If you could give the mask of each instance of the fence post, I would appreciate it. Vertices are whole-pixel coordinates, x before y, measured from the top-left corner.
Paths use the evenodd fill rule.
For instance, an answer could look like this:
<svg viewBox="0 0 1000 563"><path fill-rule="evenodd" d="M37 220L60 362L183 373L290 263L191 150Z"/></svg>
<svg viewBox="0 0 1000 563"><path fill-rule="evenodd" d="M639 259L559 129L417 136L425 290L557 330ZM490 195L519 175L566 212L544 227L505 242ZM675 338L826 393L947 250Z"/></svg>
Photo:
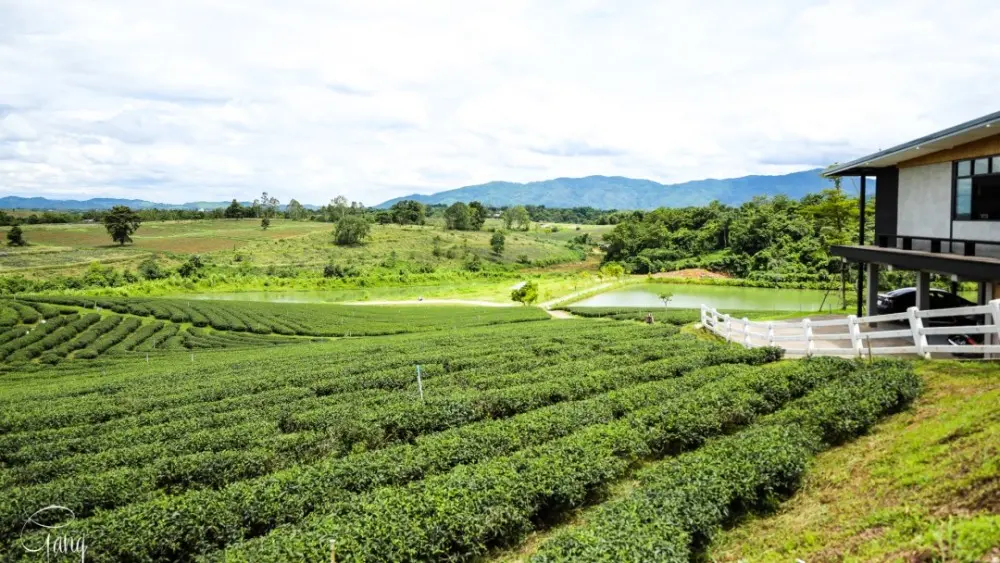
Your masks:
<svg viewBox="0 0 1000 563"><path fill-rule="evenodd" d="M774 322L768 322L768 330L767 334L768 346L773 347L775 342L774 326Z"/></svg>
<svg viewBox="0 0 1000 563"><path fill-rule="evenodd" d="M990 301L988 304L991 310L991 324L998 326L997 334L993 336L994 341L993 344L1000 344L1000 300L995 299ZM988 354L983 357L991 358L995 358L997 354ZM984 344L990 344L984 340Z"/></svg>
<svg viewBox="0 0 1000 563"><path fill-rule="evenodd" d="M811 319L807 318L802 321L803 325L804 335L806 342L806 353L807 357L811 357L813 355L814 347L813 328L812 330Z"/></svg>
<svg viewBox="0 0 1000 563"><path fill-rule="evenodd" d="M850 315L847 317L848 321L848 327L851 338L851 342L852 348L856 356L860 357L863 352L863 345L860 333L860 324L857 315Z"/></svg>
<svg viewBox="0 0 1000 563"><path fill-rule="evenodd" d="M727 314L723 314L723 318L725 322L726 332L725 338L727 342L731 341L732 331L732 327L731 316Z"/></svg>
<svg viewBox="0 0 1000 563"><path fill-rule="evenodd" d="M747 317L743 317L744 329L744 345L747 349L752 348L752 346L749 321Z"/></svg>
<svg viewBox="0 0 1000 563"><path fill-rule="evenodd" d="M707 306L703 304L701 306L701 321L702 327L708 326L707 325Z"/></svg>
<svg viewBox="0 0 1000 563"><path fill-rule="evenodd" d="M927 344L927 340L926 335L921 334L923 327L922 319L917 314L919 310L916 306L907 309L911 331L914 343L917 349L918 354L926 359L930 359L930 354L924 351Z"/></svg>

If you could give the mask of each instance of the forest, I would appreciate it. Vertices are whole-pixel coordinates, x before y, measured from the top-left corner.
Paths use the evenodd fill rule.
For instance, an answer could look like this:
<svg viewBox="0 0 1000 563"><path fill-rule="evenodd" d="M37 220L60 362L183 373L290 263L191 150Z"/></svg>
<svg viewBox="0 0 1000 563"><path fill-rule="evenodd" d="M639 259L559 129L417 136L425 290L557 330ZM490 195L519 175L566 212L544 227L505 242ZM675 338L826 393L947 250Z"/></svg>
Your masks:
<svg viewBox="0 0 1000 563"><path fill-rule="evenodd" d="M715 202L703 207L662 208L649 212L636 211L622 218L611 232L604 235L605 262L621 262L630 273L643 274L698 268L727 274L737 278L766 282L821 283L840 278L842 263L830 253L830 246L857 243L859 216L858 200L835 187L795 200L785 196L757 197L735 208ZM866 242L870 243L874 235L873 220L866 221ZM866 217L874 216L874 199L868 199Z"/></svg>

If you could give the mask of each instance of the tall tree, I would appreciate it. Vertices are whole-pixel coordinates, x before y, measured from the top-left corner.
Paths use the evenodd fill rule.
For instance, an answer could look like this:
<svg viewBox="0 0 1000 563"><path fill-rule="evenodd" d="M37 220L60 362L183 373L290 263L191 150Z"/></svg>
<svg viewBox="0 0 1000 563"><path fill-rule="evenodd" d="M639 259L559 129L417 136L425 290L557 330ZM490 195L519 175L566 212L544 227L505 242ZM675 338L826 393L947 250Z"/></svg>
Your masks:
<svg viewBox="0 0 1000 563"><path fill-rule="evenodd" d="M334 234L334 240L337 245L356 245L362 243L369 234L370 230L370 225L366 219L360 215L348 215L337 222Z"/></svg>
<svg viewBox="0 0 1000 563"><path fill-rule="evenodd" d="M462 202L456 202L447 208L444 213L446 228L450 230L470 230L472 226L471 215L469 206Z"/></svg>
<svg viewBox="0 0 1000 563"><path fill-rule="evenodd" d="M291 199L288 204L286 209L286 213L289 219L297 221L303 219L306 215L306 208L295 199Z"/></svg>
<svg viewBox="0 0 1000 563"><path fill-rule="evenodd" d="M137 231L141 223L140 217L127 206L115 206L105 215L104 222L107 231L111 236L113 241L123 245L127 242L132 242L131 235Z"/></svg>
<svg viewBox="0 0 1000 563"><path fill-rule="evenodd" d="M420 202L413 200L402 200L394 204L390 209L391 216L394 222L400 225L416 225L425 223L426 207Z"/></svg>
<svg viewBox="0 0 1000 563"><path fill-rule="evenodd" d="M342 195L338 195L330 202L329 209L334 221L339 221L347 215L348 205L348 201L346 197Z"/></svg>
<svg viewBox="0 0 1000 563"><path fill-rule="evenodd" d="M264 191L259 201L260 202L261 218L270 218L274 216L280 203L277 198L269 196L268 192Z"/></svg>
<svg viewBox="0 0 1000 563"><path fill-rule="evenodd" d="M518 205L504 210L502 217L505 224L506 228L510 229L514 226L521 230L528 230L531 221L530 216L527 210L524 206Z"/></svg>
<svg viewBox="0 0 1000 563"><path fill-rule="evenodd" d="M469 204L470 222L471 230L479 230L483 227L488 215L488 211L484 205L478 201L474 201Z"/></svg>
<svg viewBox="0 0 1000 563"><path fill-rule="evenodd" d="M235 199L233 199L230 205L226 209L224 214L226 218L234 219L238 219L242 218L245 214L244 207Z"/></svg>
<svg viewBox="0 0 1000 563"><path fill-rule="evenodd" d="M490 244L494 254L499 257L503 254L505 246L505 236L503 232L497 229L491 237Z"/></svg>

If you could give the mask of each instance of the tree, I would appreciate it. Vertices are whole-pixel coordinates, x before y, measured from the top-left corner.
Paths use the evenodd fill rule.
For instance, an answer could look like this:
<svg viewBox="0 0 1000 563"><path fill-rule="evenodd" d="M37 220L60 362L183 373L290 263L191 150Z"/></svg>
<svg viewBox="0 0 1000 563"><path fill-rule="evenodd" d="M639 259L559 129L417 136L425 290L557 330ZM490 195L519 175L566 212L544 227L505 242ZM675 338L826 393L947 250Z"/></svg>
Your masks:
<svg viewBox="0 0 1000 563"><path fill-rule="evenodd" d="M307 212L304 206L294 199L291 199L286 208L286 214L289 219L297 221L302 219L306 216Z"/></svg>
<svg viewBox="0 0 1000 563"><path fill-rule="evenodd" d="M197 255L193 255L178 268L178 274L184 278L190 278L198 276L204 265L199 256Z"/></svg>
<svg viewBox="0 0 1000 563"><path fill-rule="evenodd" d="M364 217L359 215L347 215L338 221L334 233L334 240L337 245L354 245L361 244L369 234L370 230L370 225Z"/></svg>
<svg viewBox="0 0 1000 563"><path fill-rule="evenodd" d="M23 236L22 228L16 224L11 227L6 236L8 246L25 246L27 243Z"/></svg>
<svg viewBox="0 0 1000 563"><path fill-rule="evenodd" d="M604 277L613 278L620 278L624 276L625 272L624 266L617 262L608 262L600 268L600 272Z"/></svg>
<svg viewBox="0 0 1000 563"><path fill-rule="evenodd" d="M123 245L127 242L132 242L131 235L137 231L141 223L140 217L127 206L115 206L105 215L104 224L113 241Z"/></svg>
<svg viewBox="0 0 1000 563"><path fill-rule="evenodd" d="M532 281L526 282L518 288L513 290L511 294L512 300L523 304L524 305L532 305L538 298L538 289L536 284Z"/></svg>
<svg viewBox="0 0 1000 563"><path fill-rule="evenodd" d="M460 230L465 231L471 229L472 224L469 206L461 202L456 202L447 208L444 213L446 228L450 230Z"/></svg>
<svg viewBox="0 0 1000 563"><path fill-rule="evenodd" d="M664 308L667 308L669 303L672 298L672 293L666 292L662 293L660 293L658 297L663 303L664 304Z"/></svg>
<svg viewBox="0 0 1000 563"><path fill-rule="evenodd" d="M480 230L484 224L488 215L488 211L479 201L474 201L469 204L470 224L471 230Z"/></svg>
<svg viewBox="0 0 1000 563"><path fill-rule="evenodd" d="M502 255L504 250L505 244L505 236L503 232L499 230L495 231L490 240L490 245L492 249L494 254L498 257Z"/></svg>
<svg viewBox="0 0 1000 563"><path fill-rule="evenodd" d="M139 274L143 279L152 280L160 279L166 277L166 274L163 272L158 263L154 258L148 258L139 264L138 269Z"/></svg>
<svg viewBox="0 0 1000 563"><path fill-rule="evenodd" d="M417 201L413 200L402 200L394 204L390 209L393 221L400 225L421 225L425 223L426 209L424 205Z"/></svg>
<svg viewBox="0 0 1000 563"><path fill-rule="evenodd" d="M233 199L230 205L225 209L224 215L226 218L235 219L241 219L245 215L245 211L243 206L235 199Z"/></svg>
<svg viewBox="0 0 1000 563"><path fill-rule="evenodd" d="M264 191L259 201L260 211L260 217L272 217L276 214L279 203L279 199L269 196L268 192Z"/></svg>
<svg viewBox="0 0 1000 563"><path fill-rule="evenodd" d="M518 229L527 231L530 225L530 216L527 210L524 206L518 205L504 210L501 217L503 220L507 229L509 229L516 225Z"/></svg>
<svg viewBox="0 0 1000 563"><path fill-rule="evenodd" d="M331 202L329 208L334 221L339 221L347 215L348 206L348 201L346 197L342 195L337 195Z"/></svg>
<svg viewBox="0 0 1000 563"><path fill-rule="evenodd" d="M270 225L270 218L265 216L266 217L262 217L261 222L261 226L262 230L267 230L267 229Z"/></svg>

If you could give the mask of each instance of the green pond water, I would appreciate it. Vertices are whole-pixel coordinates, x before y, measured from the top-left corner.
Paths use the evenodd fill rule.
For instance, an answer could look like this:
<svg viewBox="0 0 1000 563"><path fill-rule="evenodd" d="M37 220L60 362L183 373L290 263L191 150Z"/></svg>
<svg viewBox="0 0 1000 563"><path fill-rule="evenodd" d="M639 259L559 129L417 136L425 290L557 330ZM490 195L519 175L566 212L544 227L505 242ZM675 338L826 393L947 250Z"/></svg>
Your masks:
<svg viewBox="0 0 1000 563"><path fill-rule="evenodd" d="M668 308L698 308L703 304L722 310L754 310L817 311L826 292L815 290L777 289L722 286L671 284L656 283L632 285L591 296L571 305L575 307L638 307L663 308L663 302L659 296L664 293L671 293ZM837 305L837 296L831 291L824 308Z"/></svg>

